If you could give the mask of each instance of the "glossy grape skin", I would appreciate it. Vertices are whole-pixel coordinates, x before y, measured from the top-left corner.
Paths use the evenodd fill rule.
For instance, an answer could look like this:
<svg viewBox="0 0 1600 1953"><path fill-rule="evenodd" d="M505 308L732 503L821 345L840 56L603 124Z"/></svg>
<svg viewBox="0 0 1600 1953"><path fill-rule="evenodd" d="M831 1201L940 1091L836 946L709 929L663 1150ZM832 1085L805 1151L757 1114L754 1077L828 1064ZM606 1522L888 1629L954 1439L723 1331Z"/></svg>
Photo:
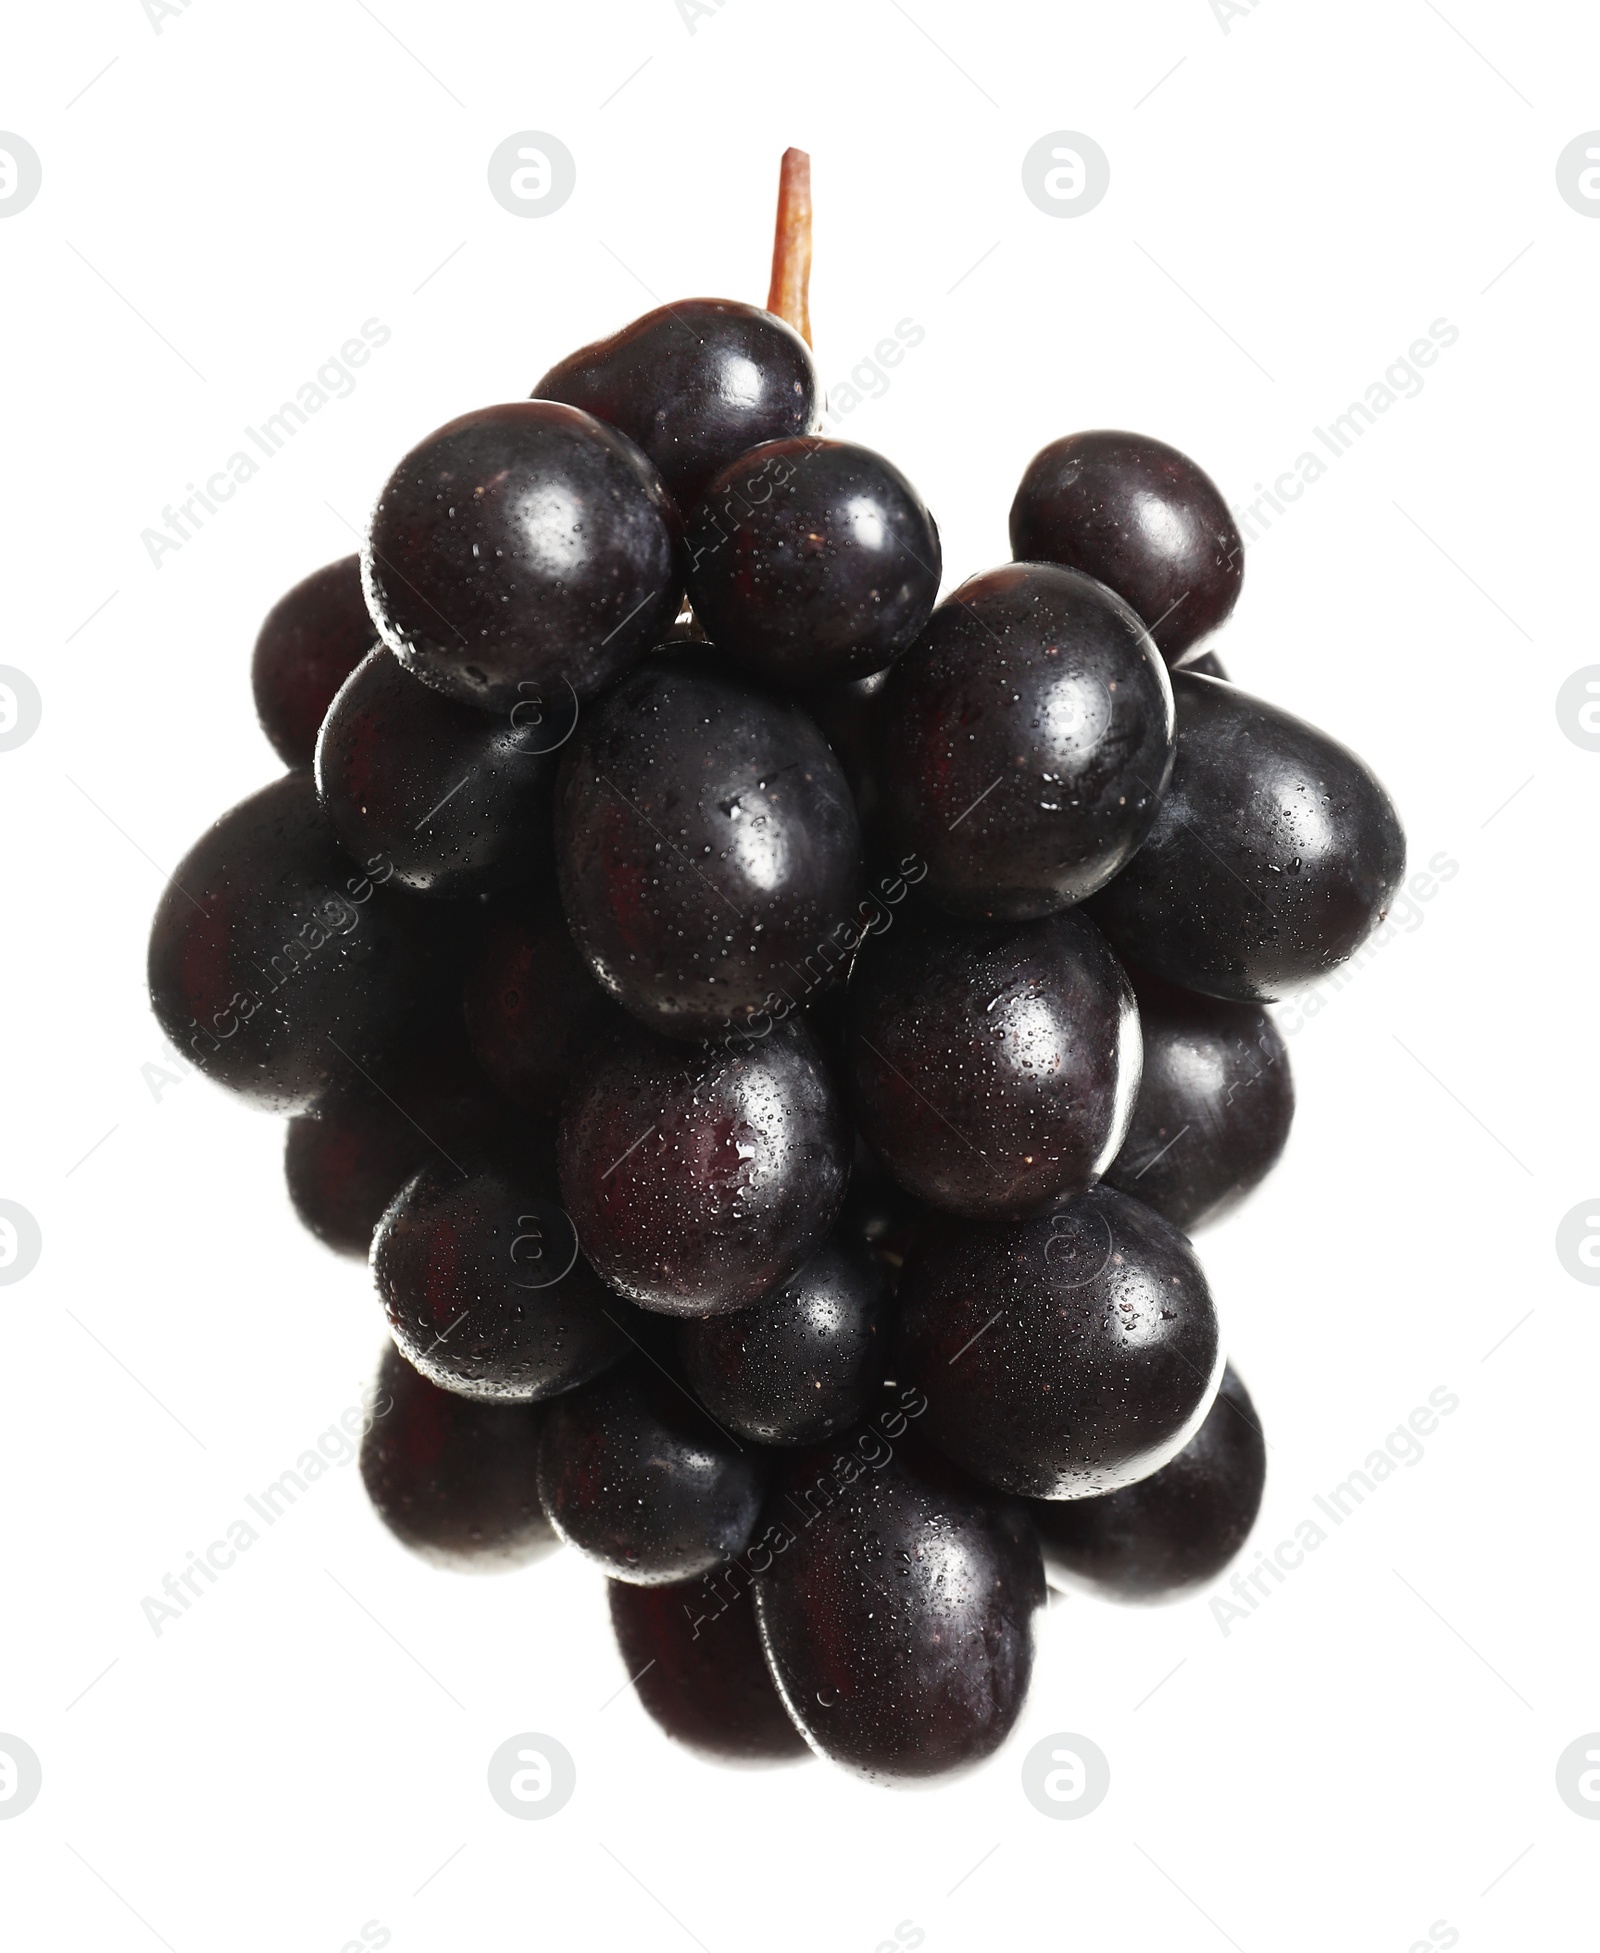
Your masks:
<svg viewBox="0 0 1600 1953"><path fill-rule="evenodd" d="M717 471L760 442L807 433L815 427L822 392L809 347L791 326L758 307L727 300L688 299L648 312L614 334L578 350L549 370L533 389L533 398L566 402L623 431L648 457L686 515Z"/></svg>
<svg viewBox="0 0 1600 1953"><path fill-rule="evenodd" d="M1181 668L1185 671L1195 675L1206 676L1221 680L1228 680L1228 673L1220 659L1214 652L1208 651L1185 661Z"/></svg>
<svg viewBox="0 0 1600 1953"><path fill-rule="evenodd" d="M768 1663L791 1714L817 1752L879 1786L905 1786L950 1776L982 1761L1003 1743L1023 1708L1033 1660L1033 1614L1046 1595L1037 1539L1017 1508L994 1498L909 1434L891 1444L870 1427L853 1444L791 1453L777 1469L766 1515L788 1540L753 1586Z"/></svg>
<svg viewBox="0 0 1600 1953"><path fill-rule="evenodd" d="M1188 1233L1224 1216L1254 1189L1276 1163L1287 1141L1294 1111L1294 1089L1285 1042L1268 1013L1258 1006L1207 998L1133 971L1145 1055L1139 1093L1123 1147L1105 1174L1105 1181L1136 1198Z"/></svg>
<svg viewBox="0 0 1600 1953"><path fill-rule="evenodd" d="M1145 620L1169 664L1225 622L1237 601L1244 574L1244 545L1222 494L1189 457L1153 438L1118 431L1096 430L1066 436L1046 446L1030 461L1014 500L1009 524L1015 559L1059 563L1080 570L1109 586Z"/></svg>
<svg viewBox="0 0 1600 1953"><path fill-rule="evenodd" d="M563 1198L588 1259L609 1285L647 1309L678 1316L712 1315L749 1306L791 1277L821 1247L842 1206L849 1166L849 1132L838 1095L814 1042L800 1023L786 1020L761 1038L690 1047L630 1026L575 1081L565 1104L558 1147Z"/></svg>
<svg viewBox="0 0 1600 1953"><path fill-rule="evenodd" d="M386 646L378 646L363 660L334 699L317 742L315 768L319 800L340 842L357 861L391 863L396 882L423 894L454 897L494 892L536 874L548 857L557 755L543 749L541 729L501 719L441 695L409 674Z"/></svg>
<svg viewBox="0 0 1600 1953"><path fill-rule="evenodd" d="M446 1392L416 1373L391 1345L380 1365L370 1420L361 1447L359 1471L378 1516L403 1544L437 1567L464 1572L502 1572L530 1564L549 1555L560 1543L540 1504L537 1489L537 1446L543 1412L533 1404L485 1404Z"/></svg>
<svg viewBox="0 0 1600 1953"><path fill-rule="evenodd" d="M812 1753L785 1710L769 1674L756 1626L753 1601L743 1591L723 1612L706 1617L703 1583L645 1587L614 1581L608 1582L610 1614L621 1660L643 1707L669 1737L723 1764L759 1765L808 1759Z"/></svg>
<svg viewBox="0 0 1600 1953"><path fill-rule="evenodd" d="M636 447L616 430L570 407L543 401L506 403L469 413L436 430L402 460L380 493L361 560L367 604L381 636L410 673L453 698L508 716L519 707L556 712L610 684L673 624L681 597L680 521L658 476Z"/></svg>
<svg viewBox="0 0 1600 1953"><path fill-rule="evenodd" d="M860 1129L902 1185L921 1201L974 1218L1036 1215L1092 1184L1116 1156L1132 1113L1140 1070L1139 1024L1131 985L1094 925L1074 912L1022 924L960 925L934 914L905 912L887 933L867 940L853 965L848 994L852 1096Z"/></svg>
<svg viewBox="0 0 1600 1953"><path fill-rule="evenodd" d="M422 1167L399 1193L379 1223L372 1245L372 1270L398 1347L412 1364L439 1387L487 1401L541 1401L587 1382L629 1353L631 1310L602 1284L582 1255L534 1151L527 1158L504 1146L466 1159L464 1171L441 1157Z"/></svg>
<svg viewBox="0 0 1600 1953"><path fill-rule="evenodd" d="M209 1077L269 1111L290 1114L309 1110L332 1084L380 1064L387 1045L404 1021L423 976L422 959L400 898L379 886L340 850L318 806L311 774L297 769L255 793L222 816L179 863L157 907L149 945L148 973L153 1010L175 1049Z"/></svg>
<svg viewBox="0 0 1600 1953"><path fill-rule="evenodd" d="M572 1076L596 1046L628 1021L595 981L573 943L552 882L506 898L485 921L467 966L464 988L465 1021L473 1055L487 1081L513 1104L556 1116Z"/></svg>
<svg viewBox="0 0 1600 1953"><path fill-rule="evenodd" d="M1049 1584L1120 1602L1162 1602L1182 1598L1220 1573L1243 1547L1259 1510L1266 1477L1266 1446L1252 1400L1230 1365L1211 1409L1189 1445L1155 1474L1119 1491L1092 1499L1029 1502L1028 1511L1040 1539Z"/></svg>
<svg viewBox="0 0 1600 1953"><path fill-rule="evenodd" d="M767 1445L812 1445L861 1420L881 1385L888 1359L888 1308L883 1272L864 1247L835 1238L829 1241L778 1291L735 1313L681 1323L676 1347L684 1378L717 1421L738 1436Z"/></svg>
<svg viewBox="0 0 1600 1953"><path fill-rule="evenodd" d="M422 1166L474 1140L480 1141L506 1123L507 1109L461 1067L432 1062L375 1083L358 1076L325 1096L312 1112L287 1121L284 1172L291 1201L304 1227L334 1251L367 1259L373 1232L387 1207Z"/></svg>
<svg viewBox="0 0 1600 1953"><path fill-rule="evenodd" d="M1359 757L1308 724L1222 681L1178 672L1172 677L1178 716L1177 754L1170 785L1144 849L1096 900L1091 911L1126 957L1186 988L1241 1001L1269 1001L1288 995L1345 962L1384 918L1405 873L1405 840L1393 803Z"/></svg>
<svg viewBox="0 0 1600 1953"><path fill-rule="evenodd" d="M672 1381L640 1357L585 1388L560 1397L548 1408L540 1442L538 1483L541 1500L558 1533L619 1581L646 1586L689 1580L720 1566L747 1545L759 1514L766 1473L763 1455L753 1447L738 1448Z"/></svg>
<svg viewBox="0 0 1600 1953"><path fill-rule="evenodd" d="M881 672L859 680L821 685L798 694L800 703L822 731L842 767L856 806L866 856L885 852L878 842L880 798L878 778L882 745L879 704L889 673Z"/></svg>
<svg viewBox="0 0 1600 1953"><path fill-rule="evenodd" d="M334 695L378 639L362 593L359 556L353 554L313 572L278 600L263 622L254 647L251 672L253 693L259 721L275 751L290 769L312 764L317 734Z"/></svg>
<svg viewBox="0 0 1600 1953"><path fill-rule="evenodd" d="M755 686L702 653L679 653L650 660L583 718L564 758L557 798L556 849L562 896L573 936L601 984L640 1020L685 1039L752 1022L759 1031L774 1010L797 1005L847 958L833 940L852 925L861 891L859 823L843 771L813 721L796 705Z"/></svg>
<svg viewBox="0 0 1600 1953"><path fill-rule="evenodd" d="M880 707L883 744L878 773L886 817L897 842L928 862L928 891L950 912L971 917L1025 919L1061 911L1102 887L1132 858L1151 828L1173 759L1173 706L1167 675L1148 634L1128 606L1102 585L1072 569L1033 563L1007 565L970 579L936 611L921 639L889 673Z"/></svg>
<svg viewBox="0 0 1600 1953"><path fill-rule="evenodd" d="M1210 1407L1224 1366L1215 1308L1203 1273L1186 1238L1171 1224L1122 1193L1100 1186L1041 1220L987 1225L930 1215L912 1242L899 1287L902 1374L930 1399L925 1432L956 1461L1001 1491L1035 1498L1076 1499L1116 1490L1160 1470L1191 1439Z"/></svg>
<svg viewBox="0 0 1600 1953"><path fill-rule="evenodd" d="M685 540L689 597L712 642L758 675L794 689L863 678L888 666L916 640L932 612L940 583L941 553L938 529L921 498L904 475L882 456L851 443L806 436L767 443L736 459L711 481L687 526Z"/></svg>
<svg viewBox="0 0 1600 1953"><path fill-rule="evenodd" d="M858 1133L846 1197L837 1228L839 1235L863 1244L890 1274L892 1286L896 1281L910 1238L924 1211L924 1205L898 1183L878 1155Z"/></svg>

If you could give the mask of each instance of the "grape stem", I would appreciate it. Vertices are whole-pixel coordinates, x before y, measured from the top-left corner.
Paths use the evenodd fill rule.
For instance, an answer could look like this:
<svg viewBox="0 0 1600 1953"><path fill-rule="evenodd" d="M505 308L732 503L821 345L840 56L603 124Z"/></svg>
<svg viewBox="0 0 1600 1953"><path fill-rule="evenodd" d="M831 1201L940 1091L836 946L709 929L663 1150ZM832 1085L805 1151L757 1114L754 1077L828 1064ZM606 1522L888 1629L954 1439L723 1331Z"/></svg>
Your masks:
<svg viewBox="0 0 1600 1953"><path fill-rule="evenodd" d="M812 342L808 298L812 251L812 212L809 153L790 147L782 157L771 278L766 308L792 326L810 346Z"/></svg>

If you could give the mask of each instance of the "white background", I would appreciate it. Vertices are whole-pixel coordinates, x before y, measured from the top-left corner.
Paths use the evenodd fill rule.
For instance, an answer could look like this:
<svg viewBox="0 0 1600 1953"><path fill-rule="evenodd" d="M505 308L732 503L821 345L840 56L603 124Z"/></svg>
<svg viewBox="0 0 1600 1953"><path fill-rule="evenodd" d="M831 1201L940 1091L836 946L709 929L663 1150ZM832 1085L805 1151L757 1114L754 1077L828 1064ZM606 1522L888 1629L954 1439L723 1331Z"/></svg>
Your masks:
<svg viewBox="0 0 1600 1953"><path fill-rule="evenodd" d="M1600 22L1578 5L1266 0L1223 26L1209 0L1118 6L727 0L690 30L674 0L567 6L409 0L183 1L157 33L141 0L11 9L0 35L0 119L44 159L38 201L0 227L4 366L2 659L43 693L42 729L0 762L7 901L0 1193L39 1217L44 1257L0 1302L0 1724L42 1757L42 1796L0 1834L7 1947L335 1952L377 1920L397 1948L873 1949L910 1921L929 1948L1408 1949L1446 1920L1468 1952L1588 1943L1600 1833L1556 1797L1557 1754L1600 1723L1593 1496L1600 1298L1555 1257L1559 1219L1600 1187L1594 1125L1595 796L1600 758L1562 736L1554 695L1595 648L1595 304L1600 230L1557 196L1556 155L1600 119ZM1437 318L1460 340L1256 545L1223 653L1236 678L1355 744L1398 799L1417 870L1442 851L1459 871L1291 1041L1300 1123L1270 1186L1200 1245L1273 1449L1257 1544L1275 1545L1439 1385L1461 1406L1362 1509L1226 1637L1204 1601L1142 1613L1064 1601L1042 1623L1035 1685L1017 1741L976 1777L919 1795L868 1791L818 1763L751 1777L673 1750L624 1690L597 1576L570 1553L502 1581L453 1579L410 1560L370 1514L354 1467L335 1471L158 1639L139 1605L360 1397L383 1336L365 1274L298 1230L281 1187L281 1128L193 1077L154 1093L140 1067L165 1061L142 991L145 936L163 875L213 816L277 771L251 712L247 656L262 612L308 569L345 552L391 462L442 419L525 391L554 359L654 302L699 293L763 299L777 159L791 141L814 156L818 363L834 386L904 317L927 337L845 430L905 467L940 519L950 582L1006 558L1009 498L1031 452L1074 427L1135 427L1190 450L1238 502L1277 476ZM393 329L350 398L333 402L191 542L153 568L139 535L371 317ZM514 1822L486 1794L489 1753L523 1730L555 1734L577 1759L577 1796L549 1822ZM1088 1734L1111 1759L1111 1795L1082 1822L1049 1822L1020 1793L1020 1755L1056 1731ZM521 129L553 131L577 157L576 195L536 222L507 215L486 191L489 152ZM1018 173L1028 146L1058 129L1088 131L1112 160L1106 201L1070 222L1033 208Z"/></svg>

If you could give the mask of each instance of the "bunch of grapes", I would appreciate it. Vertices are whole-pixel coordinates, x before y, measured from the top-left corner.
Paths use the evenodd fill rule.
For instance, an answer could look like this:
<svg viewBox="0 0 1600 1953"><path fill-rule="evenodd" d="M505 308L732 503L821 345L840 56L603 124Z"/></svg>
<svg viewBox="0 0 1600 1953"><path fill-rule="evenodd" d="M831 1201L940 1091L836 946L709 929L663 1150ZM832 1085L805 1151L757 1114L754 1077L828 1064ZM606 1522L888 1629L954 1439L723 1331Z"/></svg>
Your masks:
<svg viewBox="0 0 1600 1953"><path fill-rule="evenodd" d="M1221 495L1194 462L1152 438L1096 431L1052 441L1027 468L1010 513L1014 561L964 581L942 602L940 533L915 487L880 454L816 433L823 404L805 330L806 172L790 152L769 307L701 299L662 307L553 367L526 400L472 411L421 440L381 488L363 552L300 583L268 615L254 654L257 708L288 772L223 816L182 862L154 920L152 1000L167 1035L219 1084L288 1119L287 1182L299 1216L333 1249L368 1256L392 1334L362 1473L378 1512L407 1545L453 1568L522 1566L565 1540L608 1575L617 1640L646 1707L670 1733L712 1755L752 1761L818 1752L878 1782L936 1777L990 1755L1021 1713L1046 1580L1122 1601L1166 1600L1216 1576L1249 1533L1264 1485L1264 1442L1189 1236L1249 1193L1283 1150L1294 1103L1285 1047L1264 1006L1340 965L1380 922L1404 872L1404 837L1384 789L1350 750L1229 682L1209 645L1240 594L1243 546Z"/></svg>

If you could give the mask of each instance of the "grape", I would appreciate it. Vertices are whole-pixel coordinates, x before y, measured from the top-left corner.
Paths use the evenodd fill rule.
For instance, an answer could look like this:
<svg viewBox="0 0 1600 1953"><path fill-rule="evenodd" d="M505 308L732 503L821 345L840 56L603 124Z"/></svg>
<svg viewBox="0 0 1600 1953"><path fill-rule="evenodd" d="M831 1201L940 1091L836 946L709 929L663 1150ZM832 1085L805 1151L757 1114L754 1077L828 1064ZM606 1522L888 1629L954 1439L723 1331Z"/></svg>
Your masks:
<svg viewBox="0 0 1600 1953"><path fill-rule="evenodd" d="M659 478L633 443L585 413L549 402L517 402L477 410L438 428L402 460L380 493L361 563L367 603L382 637L409 671L446 695L504 715L563 710L572 693L587 698L614 680L673 624L682 592L678 516Z"/></svg>
<svg viewBox="0 0 1600 1953"><path fill-rule="evenodd" d="M464 990L465 1020L473 1054L487 1080L512 1103L555 1116L571 1078L594 1047L628 1021L595 982L573 943L552 880L506 898L486 919L468 964Z"/></svg>
<svg viewBox="0 0 1600 1953"><path fill-rule="evenodd" d="M1020 1715L1032 1669L1034 1612L1046 1594L1038 1543L1020 1511L994 1499L909 1435L891 1445L870 1425L851 1447L792 1453L776 1471L765 1540L776 1530L786 1541L754 1584L763 1646L784 1702L814 1748L868 1781L885 1786L950 1775L979 1762L1001 1745Z"/></svg>
<svg viewBox="0 0 1600 1953"><path fill-rule="evenodd" d="M745 1307L789 1279L822 1244L842 1206L850 1158L846 1122L817 1047L800 1023L791 1020L729 1048L683 1045L631 1026L600 1054L567 1095L559 1143L561 1187L585 1254L609 1286L649 1309L680 1316L708 1315Z"/></svg>
<svg viewBox="0 0 1600 1953"><path fill-rule="evenodd" d="M358 1077L323 1097L312 1112L288 1120L284 1170L294 1210L308 1230L336 1251L367 1259L374 1230L388 1205L422 1166L491 1129L505 1117L481 1081L471 1078L460 1065L433 1060L415 1065L381 1083Z"/></svg>
<svg viewBox="0 0 1600 1953"><path fill-rule="evenodd" d="M686 530L689 596L712 641L763 677L795 688L862 678L886 667L913 644L932 612L940 581L941 557L938 529L921 498L904 476L881 456L853 444L807 437L766 443L732 462L711 481Z"/></svg>
<svg viewBox="0 0 1600 1953"><path fill-rule="evenodd" d="M1116 1490L1155 1473L1188 1443L1209 1410L1224 1367L1216 1316L1206 1279L1185 1237L1167 1221L1120 1192L1100 1186L1044 1218L996 1226L930 1214L912 1243L899 1286L903 1371L929 1398L926 1433L953 1458L999 1490L1045 1499L1080 1499Z"/></svg>
<svg viewBox="0 0 1600 1953"><path fill-rule="evenodd" d="M310 772L294 771L247 798L219 819L181 861L155 911L147 967L153 1008L165 1035L201 1072L271 1112L307 1112L331 1084L381 1063L388 1042L404 1021L422 974L423 960L400 902L341 852L319 809Z"/></svg>
<svg viewBox="0 0 1600 1953"><path fill-rule="evenodd" d="M891 929L863 944L851 973L848 997L853 1098L861 1130L903 1186L921 1201L976 1218L1038 1214L1092 1184L1116 1155L1132 1112L1140 1071L1139 1024L1131 986L1096 928L1073 912L1030 923L967 925L905 911Z"/></svg>
<svg viewBox="0 0 1600 1953"><path fill-rule="evenodd" d="M488 892L531 877L547 858L557 756L543 750L543 728L519 725L515 712L502 721L431 690L405 671L388 647L378 646L363 660L335 697L316 746L318 798L339 840L356 860L389 863L398 882L423 894L457 896Z"/></svg>
<svg viewBox="0 0 1600 1953"><path fill-rule="evenodd" d="M764 1456L754 1448L739 1449L674 1382L640 1357L593 1384L558 1398L547 1410L539 1446L538 1486L542 1502L558 1533L618 1580L644 1586L688 1580L717 1568L745 1547L757 1522L765 1477Z"/></svg>
<svg viewBox="0 0 1600 1953"><path fill-rule="evenodd" d="M857 810L865 852L872 855L879 828L878 770L881 754L880 701L889 673L881 672L862 679L819 685L800 694L799 702L822 731L843 769Z"/></svg>
<svg viewBox="0 0 1600 1953"><path fill-rule="evenodd" d="M1306 723L1224 682L1179 672L1172 676L1178 715L1177 755L1169 788L1145 847L1119 878L1095 900L1093 912L1116 946L1132 960L1185 988L1242 1001L1272 1001L1314 981L1348 959L1385 916L1404 876L1405 840L1395 809L1376 777L1353 753Z"/></svg>
<svg viewBox="0 0 1600 1953"><path fill-rule="evenodd" d="M1151 829L1173 757L1173 703L1165 671L1148 634L1125 602L1077 570L1016 563L970 579L936 611L921 639L889 674L880 708L883 742L879 779L888 823L900 841L928 863L928 890L951 912L975 917L1025 919L1056 913L1101 888L1129 862Z"/></svg>
<svg viewBox="0 0 1600 1953"><path fill-rule="evenodd" d="M416 1373L391 1346L380 1363L371 1416L360 1452L361 1477L378 1515L402 1543L438 1567L465 1572L499 1572L529 1564L550 1554L560 1543L541 1506L537 1490L537 1444L543 1411L535 1405L478 1403L440 1389Z"/></svg>
<svg viewBox="0 0 1600 1953"><path fill-rule="evenodd" d="M677 1349L685 1380L719 1423L738 1436L769 1445L811 1445L859 1421L882 1382L887 1355L887 1303L883 1273L862 1245L829 1240L782 1288L738 1312L679 1324Z"/></svg>
<svg viewBox="0 0 1600 1953"><path fill-rule="evenodd" d="M809 1748L784 1709L768 1671L756 1627L753 1602L743 1590L730 1605L719 1591L714 1602L701 1582L645 1587L611 1580L608 1585L611 1618L621 1658L643 1707L670 1737L719 1762L756 1765L809 1758Z"/></svg>
<svg viewBox="0 0 1600 1953"><path fill-rule="evenodd" d="M1228 679L1228 674L1221 661L1213 652L1208 651L1200 655L1187 659L1180 668L1194 675L1207 676L1223 680Z"/></svg>
<svg viewBox="0 0 1600 1953"><path fill-rule="evenodd" d="M1222 1571L1243 1546L1260 1508L1266 1473L1265 1443L1250 1396L1230 1365L1226 1370L1215 1402L1194 1437L1167 1465L1138 1483L1100 1497L1031 1503L1028 1509L1039 1537L1051 1585L1067 1590L1078 1588L1110 1601L1157 1602L1181 1598Z"/></svg>
<svg viewBox="0 0 1600 1953"><path fill-rule="evenodd" d="M634 1313L604 1287L578 1251L577 1239L532 1148L522 1155L506 1146L487 1158L469 1159L464 1168L442 1157L422 1167L398 1195L380 1222L372 1246L372 1267L396 1342L411 1363L440 1387L485 1400L538 1401L587 1382L626 1354L631 1340L625 1320Z"/></svg>
<svg viewBox="0 0 1600 1953"><path fill-rule="evenodd" d="M1139 1199L1185 1232L1229 1213L1270 1171L1286 1144L1294 1109L1294 1092L1285 1043L1268 1013L1260 1007L1202 997L1135 970L1133 976L1145 1052L1140 1088L1126 1140L1105 1176L1106 1182Z"/></svg>
<svg viewBox="0 0 1600 1953"><path fill-rule="evenodd" d="M916 488L882 455L817 433L822 396L809 348L810 158L784 154L767 309L705 298L662 307L552 367L529 400L488 406L435 429L382 486L364 550L290 590L264 621L251 671L263 728L293 771L226 814L180 864L153 921L148 974L161 1028L209 1077L289 1119L284 1171L299 1218L331 1248L368 1257L391 1330L360 1470L383 1522L438 1565L495 1570L572 1543L604 1573L627 1684L669 1736L706 1756L750 1764L822 1754L876 1785L927 1782L991 1758L1020 1720L1046 1578L1117 1601L1171 1599L1215 1577L1242 1548L1262 1498L1266 1449L1188 1235L1244 1200L1284 1151L1295 1102L1286 1046L1263 1005L1340 967L1384 920L1404 873L1405 837L1382 786L1342 745L1230 684L1213 645L1242 588L1243 544L1218 488L1182 453L1131 433L1080 432L1034 456L1010 511L1014 559L939 599L942 539Z"/></svg>
<svg viewBox="0 0 1600 1953"><path fill-rule="evenodd" d="M602 985L637 1017L663 1031L694 1038L791 1010L848 958L840 943L857 927L861 869L858 821L844 775L819 731L803 710L716 666L705 654L681 653L653 660L624 681L582 721L563 761L556 815L557 854L563 900L575 939Z"/></svg>
<svg viewBox="0 0 1600 1953"><path fill-rule="evenodd" d="M311 766L318 731L337 690L378 639L362 593L359 556L351 555L312 573L283 596L268 613L255 643L251 672L254 697L260 723L276 752L289 768Z"/></svg>
<svg viewBox="0 0 1600 1953"><path fill-rule="evenodd" d="M533 398L566 402L621 430L643 450L686 515L716 472L760 442L810 432L816 424L821 390L808 345L791 327L761 308L725 300L688 299L649 312L615 334L572 353L545 374L533 390Z"/></svg>
<svg viewBox="0 0 1600 1953"><path fill-rule="evenodd" d="M878 1154L858 1134L845 1201L838 1224L838 1234L863 1243L896 1281L910 1237L924 1210L923 1204L899 1185Z"/></svg>
<svg viewBox="0 0 1600 1953"><path fill-rule="evenodd" d="M1066 436L1044 447L1028 465L1012 506L1009 531L1016 560L1064 564L1098 579L1127 601L1147 624L1163 656L1171 663L1227 620L1237 600L1244 573L1243 543L1225 500L1210 478L1191 459L1156 439L1122 432L1098 430Z"/></svg>

